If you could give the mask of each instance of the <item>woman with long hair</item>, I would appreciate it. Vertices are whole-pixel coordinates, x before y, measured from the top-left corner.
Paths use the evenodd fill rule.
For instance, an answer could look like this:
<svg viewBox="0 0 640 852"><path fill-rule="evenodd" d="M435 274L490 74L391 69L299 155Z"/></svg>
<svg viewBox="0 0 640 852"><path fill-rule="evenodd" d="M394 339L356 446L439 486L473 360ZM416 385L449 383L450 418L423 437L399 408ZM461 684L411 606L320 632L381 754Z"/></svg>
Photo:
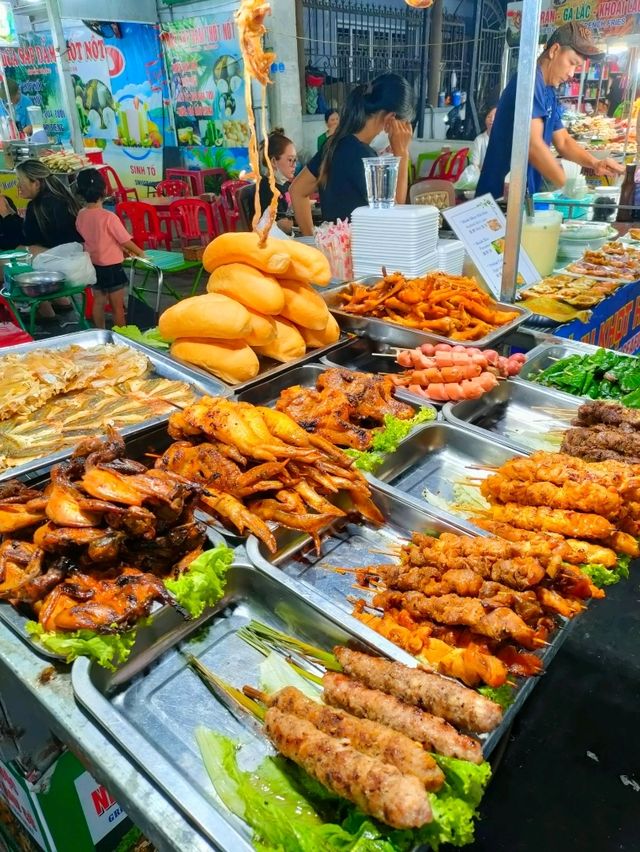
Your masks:
<svg viewBox="0 0 640 852"><path fill-rule="evenodd" d="M278 197L278 204L276 218L276 224L285 234L291 234L293 222L287 215L289 208L289 187L294 177L297 163L297 155L294 143L286 136L281 128L276 128L268 136L268 154L274 172ZM273 196L268 177L266 175L261 178L258 189L261 209L263 211L268 208L272 200Z"/></svg>
<svg viewBox="0 0 640 852"><path fill-rule="evenodd" d="M38 160L29 159L19 164L16 169L19 196L28 200L24 223L24 243L33 256L59 245L75 242L82 243L82 238L76 230L75 221L80 208L79 202L65 183L51 172L49 168ZM50 302L42 302L39 307L39 318L44 319L52 319L55 314ZM62 310L68 310L73 307L68 299L59 299L53 303Z"/></svg>
<svg viewBox="0 0 640 852"><path fill-rule="evenodd" d="M294 180L290 188L290 194L296 220L303 235L310 236L314 233L310 204L311 196L319 192L323 218L327 221L349 218L353 210L368 203L363 158L378 156L372 144L377 137L386 132L394 156L400 157L399 174L395 200L401 204L406 202L408 183L409 146L412 136L411 122L415 114L414 94L410 84L402 77L393 73L386 73L365 84L358 86L349 96L342 110L338 127L323 147Z"/></svg>

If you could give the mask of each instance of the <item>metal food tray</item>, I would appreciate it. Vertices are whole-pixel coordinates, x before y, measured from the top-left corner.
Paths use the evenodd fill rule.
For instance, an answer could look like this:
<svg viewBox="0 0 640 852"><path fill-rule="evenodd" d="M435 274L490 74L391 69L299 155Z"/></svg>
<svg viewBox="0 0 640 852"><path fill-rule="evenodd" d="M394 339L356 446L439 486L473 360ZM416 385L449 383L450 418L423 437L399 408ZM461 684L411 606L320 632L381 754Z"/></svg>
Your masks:
<svg viewBox="0 0 640 852"><path fill-rule="evenodd" d="M512 447L528 454L539 449L558 453L561 441L538 439L550 432L561 432L569 428L572 420L576 415L581 402L575 397L528 382L506 381L500 383L496 388L478 399L445 404L443 411L445 420L475 433L498 438Z"/></svg>
<svg viewBox="0 0 640 852"><path fill-rule="evenodd" d="M456 498L455 491L457 484L468 478L479 479L487 476L512 457L525 454L492 437L444 422L427 424L423 430L408 437L402 445L377 468L374 474L367 477L374 488L392 495L397 495L421 510L436 514L448 522L478 532L469 518L463 518L446 509L429 503L423 492L427 489L448 504L453 504Z"/></svg>
<svg viewBox="0 0 640 852"><path fill-rule="evenodd" d="M533 383L538 387L547 387L536 382L534 376L560 360L575 355L583 355L594 354L602 347L590 346L585 350L586 344L577 347L571 342L563 343L549 344L537 347L530 353L524 366L516 378L520 381L525 381L529 383ZM618 355L629 357L636 357L619 351Z"/></svg>
<svg viewBox="0 0 640 852"><path fill-rule="evenodd" d="M127 457L137 460L141 459L150 450L157 452L163 452L172 441L163 425L159 425L143 434L129 434L126 439L127 451ZM51 653L29 637L25 628L26 622L33 619L20 612L7 602L0 599L0 619L37 653L51 659L62 660L62 656ZM217 524L212 524L203 513L196 513L198 518L206 522L206 534L211 547L226 543L225 538ZM43 467L28 480L29 487L44 487L49 481L49 469ZM162 604L155 604L153 610L154 614L162 609L173 609Z"/></svg>
<svg viewBox="0 0 640 852"><path fill-rule="evenodd" d="M264 356L258 356L260 371L256 376L244 382L233 385L214 378L211 373L173 356L169 356L169 360L203 378L216 381L225 387L227 394L234 394L238 391L264 381L276 378L294 368L309 363L316 361L325 354L342 345L345 339L341 337L338 341L323 347L310 350L303 356L285 363L281 363Z"/></svg>
<svg viewBox="0 0 640 852"><path fill-rule="evenodd" d="M331 566L350 568L364 567L372 563L388 563L393 561L393 554L387 552L405 542L414 531L437 536L444 532L485 536L485 532L473 528L458 519L447 520L428 508L421 509L405 502L396 494L377 492L375 497L386 521L379 527L338 521L322 534L322 555L317 555L310 536L281 529L276 535L278 548L275 554L269 554L264 545L252 536L247 543L247 555L258 570L272 576L275 566L288 581L292 578L304 583L304 597L318 593L342 609L352 610L346 595L353 594L359 598L369 596L361 590L352 590L353 574L344 574L331 570ZM516 678L517 686L513 702L505 714L502 723L490 734L477 737L482 741L485 759L489 757L513 722L515 716L535 685L538 678ZM559 617L557 621L558 626L549 645L537 652L545 669L564 641L573 622ZM358 626L370 632L366 626L358 622Z"/></svg>
<svg viewBox="0 0 640 852"><path fill-rule="evenodd" d="M144 353L151 365L150 377L160 377L187 383L200 395L221 396L225 397L231 394L229 387L212 376L201 371L177 365L175 361L153 349L106 330L95 329L59 336L44 340L21 344L2 350L0 358L5 355L20 355L39 350L43 351L64 349L74 345L88 348L96 345L109 344L126 345ZM0 482L10 479L18 478L25 480L43 469L48 469L54 464L70 456L73 448L67 448L37 459L10 468L0 473ZM135 435L168 421L169 414L151 418L134 425L121 428L121 433L125 436Z"/></svg>
<svg viewBox="0 0 640 852"><path fill-rule="evenodd" d="M287 372L269 380L246 387L235 394L235 398L239 401L263 406L274 407L282 391L295 385L300 385L304 387L315 388L318 377L334 365L314 364L301 365L293 368ZM428 399L419 397L401 390L397 390L394 396L410 405L416 410L421 407L432 409L435 419L437 415L436 407ZM379 372L374 369L369 372Z"/></svg>
<svg viewBox="0 0 640 852"><path fill-rule="evenodd" d="M409 331L422 343L428 342L480 347L485 347L498 341L522 324L531 316L531 311L519 305L495 302L496 307L515 312L519 315L515 320L496 329L478 340L457 340L430 332L411 329L388 320L350 314L341 309L342 302L341 295L349 291L353 284L349 283L322 294L324 299L332 313L337 319L342 330L397 345L403 346L403 342L397 342L397 333ZM374 283L380 279L376 278L354 283Z"/></svg>
<svg viewBox="0 0 640 852"><path fill-rule="evenodd" d="M260 654L235 634L253 618L329 650L338 643L380 652L411 665L412 658L308 590L299 590L274 570L259 572L247 565L235 563L227 574L226 594L213 613L191 624L178 624L170 611L161 613L136 644L128 661L114 675L85 659L76 660L72 669L72 683L76 699L107 733L217 848L231 852L249 852L253 849L249 827L229 811L215 795L194 738L194 730L199 724L243 742L242 765L254 766L264 755L273 753L265 738L248 722L242 725L209 691L196 674L188 669L186 655L191 654L222 678L236 686L259 685Z"/></svg>

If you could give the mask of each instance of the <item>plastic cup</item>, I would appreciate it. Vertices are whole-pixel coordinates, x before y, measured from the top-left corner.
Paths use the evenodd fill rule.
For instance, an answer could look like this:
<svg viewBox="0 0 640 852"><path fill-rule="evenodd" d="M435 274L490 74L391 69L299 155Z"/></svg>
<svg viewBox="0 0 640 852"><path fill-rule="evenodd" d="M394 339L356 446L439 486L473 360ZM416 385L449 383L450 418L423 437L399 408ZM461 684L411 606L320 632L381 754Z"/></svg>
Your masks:
<svg viewBox="0 0 640 852"><path fill-rule="evenodd" d="M559 211L549 210L547 211L535 211L534 218L530 221L525 218L523 222L521 243L537 270L542 277L550 275L553 271L558 251L562 221L562 215Z"/></svg>
<svg viewBox="0 0 640 852"><path fill-rule="evenodd" d="M372 158L363 158L368 199L369 206L373 208L389 208L395 206L395 199L398 177L400 158L392 156L383 156Z"/></svg>

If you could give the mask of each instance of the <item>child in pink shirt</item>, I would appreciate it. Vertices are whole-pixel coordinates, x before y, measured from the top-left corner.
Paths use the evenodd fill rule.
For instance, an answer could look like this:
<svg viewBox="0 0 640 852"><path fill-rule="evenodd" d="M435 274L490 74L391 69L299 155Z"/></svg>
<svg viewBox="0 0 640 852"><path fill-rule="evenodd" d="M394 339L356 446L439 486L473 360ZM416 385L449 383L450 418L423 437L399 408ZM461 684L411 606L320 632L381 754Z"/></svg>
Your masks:
<svg viewBox="0 0 640 852"><path fill-rule="evenodd" d="M105 308L108 301L112 309L114 325L126 325L124 299L127 278L122 266L125 254L143 257L144 253L132 240L130 234L115 214L103 209L103 201L106 195L106 182L99 170L90 168L79 172L77 180L77 191L87 204L78 214L76 221L76 229L82 237L96 271L97 281L94 287L93 320L96 327L105 328Z"/></svg>

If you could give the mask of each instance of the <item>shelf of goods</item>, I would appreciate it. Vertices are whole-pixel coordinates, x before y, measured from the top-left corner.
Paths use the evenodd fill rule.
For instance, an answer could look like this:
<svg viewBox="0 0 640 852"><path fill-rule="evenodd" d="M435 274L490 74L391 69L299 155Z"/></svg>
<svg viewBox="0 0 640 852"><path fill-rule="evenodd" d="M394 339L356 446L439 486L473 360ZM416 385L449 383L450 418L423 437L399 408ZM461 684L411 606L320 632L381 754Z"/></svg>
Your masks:
<svg viewBox="0 0 640 852"><path fill-rule="evenodd" d="M522 814L552 797L558 820L579 842L603 837L603 818L615 806L620 837L635 829L634 805L620 806L620 782L583 780L600 759L631 766L638 746L621 732L635 686L612 674L609 657L635 654L627 635L639 618L624 578L638 549L632 469L624 461L636 423L632 409L591 402L548 385L545 370L566 356L590 357L596 349L526 328L527 309L497 304L466 279L429 273L424 279L389 279L330 290L319 300L295 281L325 278L324 264L309 250L295 257L286 248L257 255L246 237L226 244L225 255L252 268L255 287L225 295L233 276L211 252L206 260L219 313L182 307L160 321L160 331L174 342L162 351L108 332L89 332L2 350L0 374L13 381L0 424L0 557L0 676L36 704L54 733L75 751L159 849L304 848L293 837L302 830L308 848L409 849L420 843L470 843L474 829L486 848L507 848L522 829ZM603 423L627 432L615 465L589 461ZM241 352L253 375L233 373L220 357L222 351ZM547 819L530 829L533 842L555 851ZM590 806L573 815L568 798L576 788ZM208 350L175 346L196 337ZM284 351L293 330L305 344ZM269 257L272 269L256 269L257 258Z"/></svg>

